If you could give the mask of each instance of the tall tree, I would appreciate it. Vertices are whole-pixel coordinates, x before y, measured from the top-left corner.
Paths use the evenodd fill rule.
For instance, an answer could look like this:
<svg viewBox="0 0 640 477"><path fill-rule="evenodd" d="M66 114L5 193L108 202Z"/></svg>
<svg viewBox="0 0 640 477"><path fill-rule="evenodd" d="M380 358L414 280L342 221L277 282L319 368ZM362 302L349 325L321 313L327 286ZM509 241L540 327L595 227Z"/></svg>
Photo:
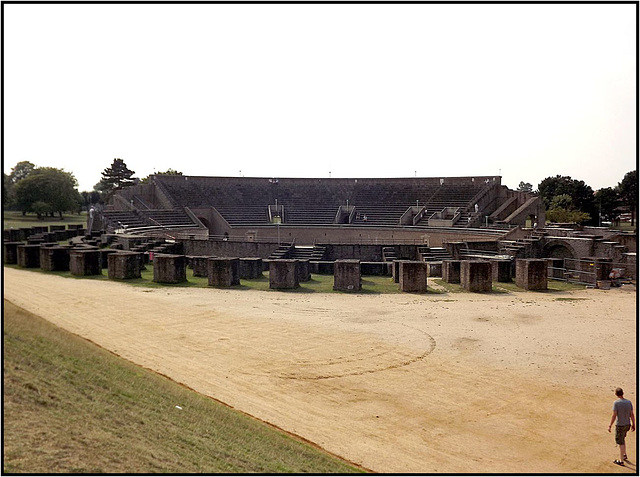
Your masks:
<svg viewBox="0 0 640 477"><path fill-rule="evenodd" d="M28 161L21 161L16 164L12 169L9 177L12 183L14 184L27 177L38 167L32 163Z"/></svg>
<svg viewBox="0 0 640 477"><path fill-rule="evenodd" d="M619 193L613 188L609 187L607 188L602 188L596 192L595 197L601 216L610 222L614 222L619 217L620 213L618 209L620 205Z"/></svg>
<svg viewBox="0 0 640 477"><path fill-rule="evenodd" d="M538 191L547 209L551 209L552 202L555 196L567 194L572 198L572 209L588 214L590 218L587 222L592 225L597 225L598 210L594 195L592 188L580 180L575 180L568 176L558 176L545 178L538 186Z"/></svg>
<svg viewBox="0 0 640 477"><path fill-rule="evenodd" d="M125 162L119 158L115 158L110 167L106 168L102 173L102 178L99 183L95 187L107 196L120 189L134 184L133 174L136 172L129 170Z"/></svg>
<svg viewBox="0 0 640 477"><path fill-rule="evenodd" d="M153 175L183 175L183 173L179 171L169 168L167 171L163 172L154 172ZM150 178L150 176L141 179L139 183L145 184L149 182Z"/></svg>
<svg viewBox="0 0 640 477"><path fill-rule="evenodd" d="M627 173L617 187L621 202L627 207L628 207L631 214L631 226L635 225L636 210L638 206L638 185L637 170L635 170Z"/></svg>
<svg viewBox="0 0 640 477"><path fill-rule="evenodd" d="M521 181L518 186L517 190L523 192L532 192L533 188L532 184Z"/></svg>
<svg viewBox="0 0 640 477"><path fill-rule="evenodd" d="M16 183L15 187L17 207L24 212L35 212L40 217L45 214L58 212L62 219L63 212L71 211L75 212L78 208L79 196L77 189L77 182L73 174L57 168L45 167L37 168L25 178Z"/></svg>

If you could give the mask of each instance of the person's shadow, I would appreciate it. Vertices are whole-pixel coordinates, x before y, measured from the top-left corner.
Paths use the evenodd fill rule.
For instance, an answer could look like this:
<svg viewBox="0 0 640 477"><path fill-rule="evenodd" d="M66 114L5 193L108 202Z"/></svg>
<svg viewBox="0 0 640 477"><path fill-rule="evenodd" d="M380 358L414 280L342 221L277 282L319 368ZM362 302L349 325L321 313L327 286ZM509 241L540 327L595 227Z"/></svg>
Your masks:
<svg viewBox="0 0 640 477"><path fill-rule="evenodd" d="M637 473L637 468L636 463L629 460L624 460L624 466L633 471L636 473Z"/></svg>

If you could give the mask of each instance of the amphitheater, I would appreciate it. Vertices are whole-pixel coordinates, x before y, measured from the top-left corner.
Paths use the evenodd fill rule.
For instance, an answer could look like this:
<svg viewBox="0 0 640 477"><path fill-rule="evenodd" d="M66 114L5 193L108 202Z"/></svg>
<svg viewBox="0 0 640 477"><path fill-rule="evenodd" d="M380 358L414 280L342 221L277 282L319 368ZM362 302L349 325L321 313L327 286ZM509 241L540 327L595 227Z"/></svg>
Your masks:
<svg viewBox="0 0 640 477"><path fill-rule="evenodd" d="M93 211L86 230L5 232L5 264L13 243L22 250L15 267L4 267L4 298L129 360L311 442L370 471L389 473L596 473L635 472L635 454L624 469L610 464L617 454L612 436L606 432L615 386L622 386L635 405L637 362L635 236L597 227L544 226L544 209L539 197L502 187L500 176L440 178L366 179L228 178L156 175L148 182L119 191L105 208ZM247 290L240 287L129 287L121 280L72 280L45 273L32 274L27 268L55 266L53 248L69 260L59 246L45 244L67 236L77 256L101 253L99 261L129 254L153 261L154 272L163 257L173 257L174 271L196 266L198 256L260 260L271 275L271 263L306 263L311 274L334 274L337 262L358 263L359 275L397 276L396 264L422 264L429 271L426 280L433 291L444 278L438 265L459 262L511 263L508 281L517 280L513 265L544 260L544 289L536 291L497 285L493 293L309 293ZM608 288L602 278L613 268L624 269L623 286ZM548 278L576 283L583 288L564 291L545 289ZM40 262L28 266L26 250L40 251ZM629 434L628 449L635 449L635 433Z"/></svg>

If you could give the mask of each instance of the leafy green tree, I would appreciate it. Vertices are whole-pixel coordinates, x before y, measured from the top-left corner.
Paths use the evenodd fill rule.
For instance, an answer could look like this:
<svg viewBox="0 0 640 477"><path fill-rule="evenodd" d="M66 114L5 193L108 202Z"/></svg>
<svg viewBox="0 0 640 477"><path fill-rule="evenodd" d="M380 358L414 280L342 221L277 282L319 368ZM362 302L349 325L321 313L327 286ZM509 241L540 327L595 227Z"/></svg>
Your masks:
<svg viewBox="0 0 640 477"><path fill-rule="evenodd" d="M12 169L9 177L12 183L15 184L28 176L38 167L32 163L28 161L21 161L16 164Z"/></svg>
<svg viewBox="0 0 640 477"><path fill-rule="evenodd" d="M126 187L134 184L134 180L133 175L135 172L129 169L124 161L119 158L115 158L112 163L111 166L103 170L101 181L93 188L101 192L107 197L113 193Z"/></svg>
<svg viewBox="0 0 640 477"><path fill-rule="evenodd" d="M551 210L554 197L561 195L567 195L571 197L572 203L570 210L574 210L582 212L590 217L587 221L592 225L597 225L598 209L592 188L582 181L573 179L568 176L558 176L545 178L538 186L538 194L540 195L547 210Z"/></svg>
<svg viewBox="0 0 640 477"><path fill-rule="evenodd" d="M591 219L590 215L584 212L577 210L573 207L573 200L571 196L567 194L559 194L561 195L554 196L550 203L550 207L546 212L546 217L550 222L563 223L582 223Z"/></svg>
<svg viewBox="0 0 640 477"><path fill-rule="evenodd" d="M91 191L85 191L81 192L82 205L88 209L91 207L89 206L96 204L100 202L101 197L99 192L95 190Z"/></svg>
<svg viewBox="0 0 640 477"><path fill-rule="evenodd" d="M620 199L623 205L627 207L631 214L631 225L633 226L635 222L636 211L638 206L638 185L637 170L634 170L627 173L617 187Z"/></svg>
<svg viewBox="0 0 640 477"><path fill-rule="evenodd" d="M619 207L621 204L618 192L613 188L609 187L598 190L595 195L596 200L601 216L610 222L614 222L620 215Z"/></svg>
<svg viewBox="0 0 640 477"><path fill-rule="evenodd" d="M518 186L517 190L523 192L532 192L533 188L532 184L521 181Z"/></svg>
<svg viewBox="0 0 640 477"><path fill-rule="evenodd" d="M10 178L7 174L3 173L2 196L2 203L3 209L10 209L14 204L15 200L13 188L13 184L11 182Z"/></svg>
<svg viewBox="0 0 640 477"><path fill-rule="evenodd" d="M154 172L153 175L183 175L183 173L175 170L171 168L170 168L165 172ZM150 179L150 175L140 180L141 181L139 182L144 184L149 183Z"/></svg>
<svg viewBox="0 0 640 477"><path fill-rule="evenodd" d="M23 213L32 212L36 213L39 218L44 214L53 214L57 211L62 219L63 212L72 211L77 211L78 201L77 182L73 174L57 168L45 167L37 168L26 177L15 184L16 202L18 207Z"/></svg>

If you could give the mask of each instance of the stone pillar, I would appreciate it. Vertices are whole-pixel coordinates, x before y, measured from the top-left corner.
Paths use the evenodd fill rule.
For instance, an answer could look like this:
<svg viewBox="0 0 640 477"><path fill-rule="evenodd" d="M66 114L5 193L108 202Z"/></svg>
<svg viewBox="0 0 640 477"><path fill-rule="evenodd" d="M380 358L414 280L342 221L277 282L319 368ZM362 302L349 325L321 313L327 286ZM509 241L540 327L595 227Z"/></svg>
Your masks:
<svg viewBox="0 0 640 477"><path fill-rule="evenodd" d="M26 245L22 244L17 246L17 262L18 266L26 268L36 268L40 267L40 244L28 244Z"/></svg>
<svg viewBox="0 0 640 477"><path fill-rule="evenodd" d="M516 284L517 286L526 290L547 290L547 262L543 259L516 259Z"/></svg>
<svg viewBox="0 0 640 477"><path fill-rule="evenodd" d="M427 292L427 265L425 262L417 261L399 261L399 269L398 273L400 290L404 292Z"/></svg>
<svg viewBox="0 0 640 477"><path fill-rule="evenodd" d="M493 282L512 282L511 266L511 260L497 260L491 260L492 272L492 278Z"/></svg>
<svg viewBox="0 0 640 477"><path fill-rule="evenodd" d="M310 264L309 260L300 259L296 259L297 265L298 281L301 282L309 281L311 278L310 268Z"/></svg>
<svg viewBox="0 0 640 477"><path fill-rule="evenodd" d="M343 291L356 291L361 290L361 285L360 260L336 260L334 263L334 282L333 289Z"/></svg>
<svg viewBox="0 0 640 477"><path fill-rule="evenodd" d="M209 258L215 258L211 256L191 256L187 258L189 262L193 271L193 277L208 277Z"/></svg>
<svg viewBox="0 0 640 477"><path fill-rule="evenodd" d="M108 255L108 279L132 279L141 277L142 253L138 252L120 251L116 253Z"/></svg>
<svg viewBox="0 0 640 477"><path fill-rule="evenodd" d="M594 259L595 261L595 271L597 280L607 280L611 271L613 267L613 259L609 258L598 257Z"/></svg>
<svg viewBox="0 0 640 477"><path fill-rule="evenodd" d="M10 242L3 242L3 264L18 264L18 249L17 249L19 245L24 245L24 242L14 241Z"/></svg>
<svg viewBox="0 0 640 477"><path fill-rule="evenodd" d="M257 279L262 277L263 267L261 258L240 258L240 263L239 273L240 279Z"/></svg>
<svg viewBox="0 0 640 477"><path fill-rule="evenodd" d="M430 277L442 277L442 262L437 261L435 262L426 262L427 264L427 276Z"/></svg>
<svg viewBox="0 0 640 477"><path fill-rule="evenodd" d="M165 254L156 253L153 260L154 272L153 282L162 283L179 283L187 281L186 274L186 267L187 263L185 255Z"/></svg>
<svg viewBox="0 0 640 477"><path fill-rule="evenodd" d="M88 249L76 250L72 249L70 252L70 260L69 267L72 275L82 276L91 275L101 275L101 266L100 251L96 249Z"/></svg>
<svg viewBox="0 0 640 477"><path fill-rule="evenodd" d="M460 269L461 265L459 260L444 260L442 264L442 275L444 282L451 283L460 284Z"/></svg>
<svg viewBox="0 0 640 477"><path fill-rule="evenodd" d="M399 269L401 260L393 260L392 265L392 276L394 283L399 283L399 279L400 275Z"/></svg>
<svg viewBox="0 0 640 477"><path fill-rule="evenodd" d="M208 285L215 287L228 287L238 285L240 284L239 268L240 264L239 258L235 257L212 257L208 259Z"/></svg>
<svg viewBox="0 0 640 477"><path fill-rule="evenodd" d="M279 259L277 260L271 260L269 263L270 267L269 272L269 287L272 289L289 289L298 288L299 284L297 271L296 260L286 259Z"/></svg>
<svg viewBox="0 0 640 477"><path fill-rule="evenodd" d="M40 254L40 269L47 271L66 271L70 270L70 247L66 246L55 246L53 247L41 247Z"/></svg>
<svg viewBox="0 0 640 477"><path fill-rule="evenodd" d="M463 288L464 289L471 292L490 292L492 289L492 269L490 261L475 261L463 260L460 265L460 281Z"/></svg>

